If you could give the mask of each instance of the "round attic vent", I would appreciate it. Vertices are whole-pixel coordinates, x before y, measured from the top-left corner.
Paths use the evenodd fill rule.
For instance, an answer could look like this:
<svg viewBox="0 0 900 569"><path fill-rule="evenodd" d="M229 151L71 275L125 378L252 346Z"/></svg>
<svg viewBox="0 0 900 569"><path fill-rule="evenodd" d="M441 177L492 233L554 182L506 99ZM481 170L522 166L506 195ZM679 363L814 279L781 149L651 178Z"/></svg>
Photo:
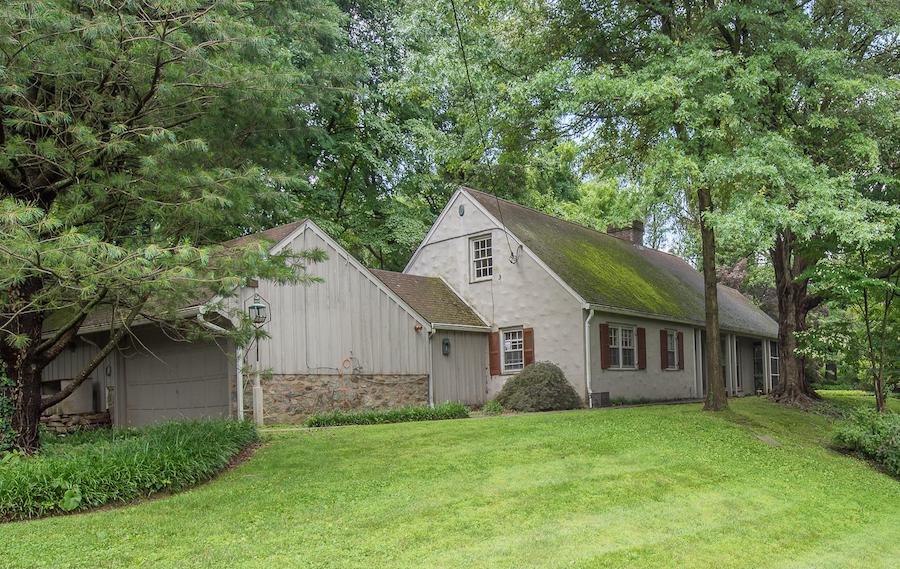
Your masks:
<svg viewBox="0 0 900 569"><path fill-rule="evenodd" d="M465 206L464 204L460 204L458 208L458 212L459 216L464 216L465 212Z"/></svg>

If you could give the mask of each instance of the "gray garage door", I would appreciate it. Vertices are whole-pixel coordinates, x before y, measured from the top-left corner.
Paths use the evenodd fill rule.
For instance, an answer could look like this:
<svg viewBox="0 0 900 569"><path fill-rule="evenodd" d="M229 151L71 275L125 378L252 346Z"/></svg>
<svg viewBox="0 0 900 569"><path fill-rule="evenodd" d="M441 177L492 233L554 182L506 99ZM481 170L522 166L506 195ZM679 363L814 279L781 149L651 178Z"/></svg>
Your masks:
<svg viewBox="0 0 900 569"><path fill-rule="evenodd" d="M211 342L188 343L164 341L148 345L153 354L142 352L131 354L125 358L125 372L127 409L126 420L128 425L137 426L173 419L189 419L209 417L225 417L229 415L228 359L219 346Z"/></svg>

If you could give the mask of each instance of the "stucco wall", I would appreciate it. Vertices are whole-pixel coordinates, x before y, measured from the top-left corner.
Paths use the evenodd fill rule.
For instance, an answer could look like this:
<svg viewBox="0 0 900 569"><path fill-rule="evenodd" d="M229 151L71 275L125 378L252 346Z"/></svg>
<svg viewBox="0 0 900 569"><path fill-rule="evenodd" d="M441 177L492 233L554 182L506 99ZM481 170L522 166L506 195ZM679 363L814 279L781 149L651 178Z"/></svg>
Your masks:
<svg viewBox="0 0 900 569"><path fill-rule="evenodd" d="M672 400L697 398L702 396L698 392L695 374L696 361L695 357L694 328L689 326L609 313L596 312L590 326L591 338L592 392L609 392L612 400L620 399L631 400ZM646 370L623 370L601 369L600 323L631 325L646 328ZM661 329L681 331L684 337L684 369L663 370L661 365L660 342L660 333Z"/></svg>
<svg viewBox="0 0 900 569"><path fill-rule="evenodd" d="M427 276L441 276L496 329L517 326L534 328L535 359L552 361L560 366L578 393L585 397L582 307L572 295L531 257L520 249L517 263L509 262L510 248L517 251L518 243L510 236L508 245L504 232L465 195L460 194L448 207L448 212L407 268L408 273ZM492 235L494 266L493 280L470 282L469 238L488 233ZM493 376L489 382L488 397L493 396L509 376ZM459 205L464 205L464 215L459 215Z"/></svg>

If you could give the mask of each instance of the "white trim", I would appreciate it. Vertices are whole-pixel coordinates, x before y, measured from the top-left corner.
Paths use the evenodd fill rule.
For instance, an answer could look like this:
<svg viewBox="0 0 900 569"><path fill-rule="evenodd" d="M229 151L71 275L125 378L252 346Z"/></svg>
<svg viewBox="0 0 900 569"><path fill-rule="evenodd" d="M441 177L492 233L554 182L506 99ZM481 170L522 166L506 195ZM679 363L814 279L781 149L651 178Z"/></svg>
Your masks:
<svg viewBox="0 0 900 569"><path fill-rule="evenodd" d="M610 365L606 370L621 371L634 371L639 370L639 358L637 342L637 330L638 326L631 324L607 322L607 326L610 331L614 328L619 331L617 334L619 357L619 362L617 366ZM634 351L634 362L632 366L623 366L623 351L621 333L623 329L628 329L632 331L632 340L633 344L630 349ZM609 350L612 346L608 344L603 348Z"/></svg>
<svg viewBox="0 0 900 569"><path fill-rule="evenodd" d="M585 359L585 383L588 407L589 408L593 408L592 395L592 391L591 354L590 345L591 347L590 334L590 323L595 314L594 309L589 309L584 325L584 337Z"/></svg>
<svg viewBox="0 0 900 569"><path fill-rule="evenodd" d="M494 253L493 232L488 232L472 236L468 238L469 267L469 283L472 284L478 282L493 280L494 276ZM490 256L479 259L475 259L476 242L483 241L487 240L490 251ZM476 261L482 261L485 259L490 259L490 274L480 277L476 274L479 269L476 265Z"/></svg>
<svg viewBox="0 0 900 569"><path fill-rule="evenodd" d="M501 375L512 375L520 372L525 366L525 327L521 325L517 326L512 326L499 329L498 330L500 334L500 353ZM509 370L506 369L505 346L505 334L509 332L520 332L522 345L521 349L522 359L522 364L520 368Z"/></svg>
<svg viewBox="0 0 900 569"><path fill-rule="evenodd" d="M667 367L662 371L681 371L679 358L678 343L677 341L679 330L668 328L662 328L666 333ZM668 343L670 333L673 337L675 345L674 347L675 362L668 361Z"/></svg>
<svg viewBox="0 0 900 569"><path fill-rule="evenodd" d="M488 326L481 326L465 325L445 323L432 323L431 325L434 330L461 331L462 332L478 332L489 333L492 329Z"/></svg>

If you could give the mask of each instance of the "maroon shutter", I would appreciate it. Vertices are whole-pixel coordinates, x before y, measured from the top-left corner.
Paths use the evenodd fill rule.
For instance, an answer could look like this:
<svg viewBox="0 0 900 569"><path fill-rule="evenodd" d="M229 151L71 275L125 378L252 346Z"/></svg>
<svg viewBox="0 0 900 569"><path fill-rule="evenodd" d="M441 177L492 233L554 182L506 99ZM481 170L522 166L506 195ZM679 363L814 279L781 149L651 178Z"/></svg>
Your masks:
<svg viewBox="0 0 900 569"><path fill-rule="evenodd" d="M683 332L679 331L677 333L677 350L678 364L678 368L682 370L684 369L684 339Z"/></svg>
<svg viewBox="0 0 900 569"><path fill-rule="evenodd" d="M523 328L523 346L524 364L527 365L534 363L534 333L533 328Z"/></svg>
<svg viewBox="0 0 900 569"><path fill-rule="evenodd" d="M661 369L666 370L669 366L668 357L667 342L667 338L668 332L664 329L660 331L660 353Z"/></svg>
<svg viewBox="0 0 900 569"><path fill-rule="evenodd" d="M646 332L645 328L639 327L637 329L637 357L638 369L646 369Z"/></svg>
<svg viewBox="0 0 900 569"><path fill-rule="evenodd" d="M500 353L500 332L494 332L489 335L489 350L490 374L493 376L501 374Z"/></svg>
<svg viewBox="0 0 900 569"><path fill-rule="evenodd" d="M609 326L605 323L600 323L600 351L601 369L607 369L610 367L609 338Z"/></svg>

